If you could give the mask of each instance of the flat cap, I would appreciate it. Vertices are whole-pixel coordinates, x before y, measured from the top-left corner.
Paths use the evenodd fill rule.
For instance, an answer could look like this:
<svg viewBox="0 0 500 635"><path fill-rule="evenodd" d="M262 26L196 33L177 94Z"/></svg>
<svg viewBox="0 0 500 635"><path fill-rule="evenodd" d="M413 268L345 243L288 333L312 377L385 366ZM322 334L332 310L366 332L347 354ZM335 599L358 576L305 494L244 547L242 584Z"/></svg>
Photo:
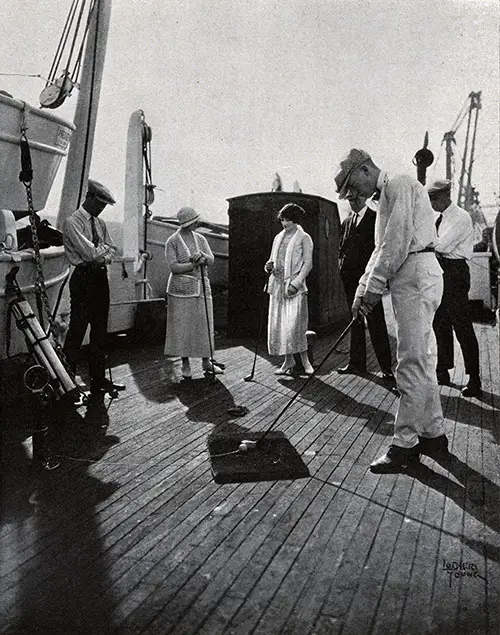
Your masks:
<svg viewBox="0 0 500 635"><path fill-rule="evenodd" d="M344 199L346 197L348 188L348 181L350 174L368 160L372 158L370 156L366 151L356 148L352 148L345 159L340 162L340 170L335 177L335 181L337 186L337 190L340 199Z"/></svg>
<svg viewBox="0 0 500 635"><path fill-rule="evenodd" d="M200 215L193 208L189 207L183 207L178 211L177 216L178 221L181 227L187 227L194 223L198 219Z"/></svg>
<svg viewBox="0 0 500 635"><path fill-rule="evenodd" d="M431 185L429 185L427 190L429 195L436 194L443 192L449 192L451 189L451 181L447 179L438 180L434 181Z"/></svg>
<svg viewBox="0 0 500 635"><path fill-rule="evenodd" d="M92 195L99 200L106 203L110 205L114 205L116 201L113 195L109 189L105 186L99 182L89 178L88 183L88 194Z"/></svg>

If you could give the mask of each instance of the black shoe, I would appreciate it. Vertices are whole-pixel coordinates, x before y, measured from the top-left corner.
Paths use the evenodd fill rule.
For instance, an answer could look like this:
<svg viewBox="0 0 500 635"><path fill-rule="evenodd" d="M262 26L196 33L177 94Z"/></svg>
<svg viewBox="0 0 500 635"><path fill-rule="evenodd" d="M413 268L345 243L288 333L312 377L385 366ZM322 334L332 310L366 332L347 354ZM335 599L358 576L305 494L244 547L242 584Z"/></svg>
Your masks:
<svg viewBox="0 0 500 635"><path fill-rule="evenodd" d="M383 383L387 384L391 384L395 385L396 384L396 380L394 374L390 371L382 371L382 379Z"/></svg>
<svg viewBox="0 0 500 635"><path fill-rule="evenodd" d="M444 434L434 438L422 437L419 436L419 444L417 446L419 453L432 457L445 457L449 455L448 444L448 438Z"/></svg>
<svg viewBox="0 0 500 635"><path fill-rule="evenodd" d="M481 384L479 380L475 379L473 380L469 380L467 386L463 388L461 392L462 396L467 397L481 397L482 393Z"/></svg>
<svg viewBox="0 0 500 635"><path fill-rule="evenodd" d="M337 369L338 374L365 374L366 372L366 368L357 367L351 364L346 365L348 366L342 367Z"/></svg>
<svg viewBox="0 0 500 635"><path fill-rule="evenodd" d="M442 385L449 386L451 385L451 382L449 372L447 369L443 369L445 370L440 370L436 371L437 381L438 385Z"/></svg>
<svg viewBox="0 0 500 635"><path fill-rule="evenodd" d="M126 390L126 386L122 384L116 384L105 378L96 380L97 379L91 380L91 392L97 392L99 391L111 393L112 392L118 392Z"/></svg>
<svg viewBox="0 0 500 635"><path fill-rule="evenodd" d="M380 457L370 465L370 471L374 473L395 473L403 471L413 464L419 461L419 456L418 445L412 448L403 448L395 445L391 445L386 454Z"/></svg>

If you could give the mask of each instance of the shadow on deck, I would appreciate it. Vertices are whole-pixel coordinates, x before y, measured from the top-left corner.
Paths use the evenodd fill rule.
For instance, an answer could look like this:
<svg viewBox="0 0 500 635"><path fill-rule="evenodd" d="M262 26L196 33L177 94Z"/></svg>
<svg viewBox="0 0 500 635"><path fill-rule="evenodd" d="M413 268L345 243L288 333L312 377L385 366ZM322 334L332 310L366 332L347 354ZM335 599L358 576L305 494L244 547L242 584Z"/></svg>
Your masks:
<svg viewBox="0 0 500 635"><path fill-rule="evenodd" d="M273 360L262 350L253 382L243 382L253 363L254 342L218 339L216 357L227 365L226 373L213 383L203 379L200 368L191 382L181 381L179 361L163 358L162 346L116 345L112 355L114 377L128 386L116 401L94 400L76 412L58 407L51 415L51 446L61 463L54 472L39 471L32 463L31 432L43 409L33 397L9 404L3 431L0 632L15 634L224 634L396 634L400 635L498 633L500 520L498 454L499 430L499 350L497 326L476 325L481 351L484 398L468 400L458 396L464 381L463 366L456 366L452 387L443 387L441 395L452 452L450 463L441 464L424 457L419 468L407 474L376 476L366 469L390 438L398 399L382 385L371 348L367 376L338 376L334 369L346 361L347 343L340 346L277 423L307 465L311 479L220 485L213 482L206 445L209 436L222 431L241 432L242 436L268 429L284 406L303 386L305 378L275 378ZM318 340L315 363L327 353L334 337ZM249 414L236 419L229 409L244 404Z"/></svg>

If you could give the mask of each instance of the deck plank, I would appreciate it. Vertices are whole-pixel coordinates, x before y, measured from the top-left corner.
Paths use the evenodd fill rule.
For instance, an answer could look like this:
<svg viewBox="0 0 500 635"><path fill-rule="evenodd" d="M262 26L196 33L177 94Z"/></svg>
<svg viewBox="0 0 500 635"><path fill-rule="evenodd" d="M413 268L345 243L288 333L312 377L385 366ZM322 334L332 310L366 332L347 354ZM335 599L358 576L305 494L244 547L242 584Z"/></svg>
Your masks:
<svg viewBox="0 0 500 635"><path fill-rule="evenodd" d="M483 399L464 399L458 394L466 379L458 346L452 386L440 390L454 460L442 466L426 456L415 474L380 476L368 473L369 464L390 441L398 399L382 385L373 349L369 346L367 376L338 375L334 369L346 362L348 341L333 352L313 379L274 376L276 361L261 350L253 382L242 381L251 370L255 343L217 339L217 359L228 366L214 384L202 379L199 367L192 382L180 382L180 360L164 358L161 346L117 346L112 356L114 378L127 384L127 391L111 403L73 413L60 411L50 433L62 466L53 472L38 472L30 467L30 413L14 412L5 435L3 473L7 494L0 531L2 599L0 603L0 633L171 634L340 635L367 633L376 635L497 634L499 626L500 477L498 467L500 386L498 326L477 324L484 392ZM284 432L310 469L311 478L287 481L218 485L212 479L206 439L214 433L264 431L272 426ZM454 577L443 568L448 564L471 565L478 575ZM315 364L331 351L333 336L316 341ZM250 412L242 418L231 418L228 407L244 404ZM294 396L293 404L276 419Z"/></svg>

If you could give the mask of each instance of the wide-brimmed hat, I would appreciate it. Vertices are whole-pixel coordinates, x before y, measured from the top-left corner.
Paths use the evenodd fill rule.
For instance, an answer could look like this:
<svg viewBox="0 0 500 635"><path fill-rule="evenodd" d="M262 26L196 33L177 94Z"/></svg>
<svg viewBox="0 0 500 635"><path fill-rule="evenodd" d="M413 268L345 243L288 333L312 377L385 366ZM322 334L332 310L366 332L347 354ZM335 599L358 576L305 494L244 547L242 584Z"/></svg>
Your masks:
<svg viewBox="0 0 500 635"><path fill-rule="evenodd" d="M183 207L177 212L177 217L180 227L187 227L194 223L197 219L198 220L200 215L193 208L189 207Z"/></svg>
<svg viewBox="0 0 500 635"><path fill-rule="evenodd" d="M429 196L436 195L442 192L451 192L451 181L447 179L435 180L431 185L429 185L427 189Z"/></svg>
<svg viewBox="0 0 500 635"><path fill-rule="evenodd" d="M113 195L109 189L101 183L92 179L88 179L88 194L92 195L99 200L106 203L110 205L114 205L116 201Z"/></svg>
<svg viewBox="0 0 500 635"><path fill-rule="evenodd" d="M356 148L352 148L346 158L340 162L340 170L335 177L335 181L337 186L337 190L340 199L344 199L346 197L348 189L348 181L349 177L353 171L367 161L371 159L370 155L366 151Z"/></svg>

